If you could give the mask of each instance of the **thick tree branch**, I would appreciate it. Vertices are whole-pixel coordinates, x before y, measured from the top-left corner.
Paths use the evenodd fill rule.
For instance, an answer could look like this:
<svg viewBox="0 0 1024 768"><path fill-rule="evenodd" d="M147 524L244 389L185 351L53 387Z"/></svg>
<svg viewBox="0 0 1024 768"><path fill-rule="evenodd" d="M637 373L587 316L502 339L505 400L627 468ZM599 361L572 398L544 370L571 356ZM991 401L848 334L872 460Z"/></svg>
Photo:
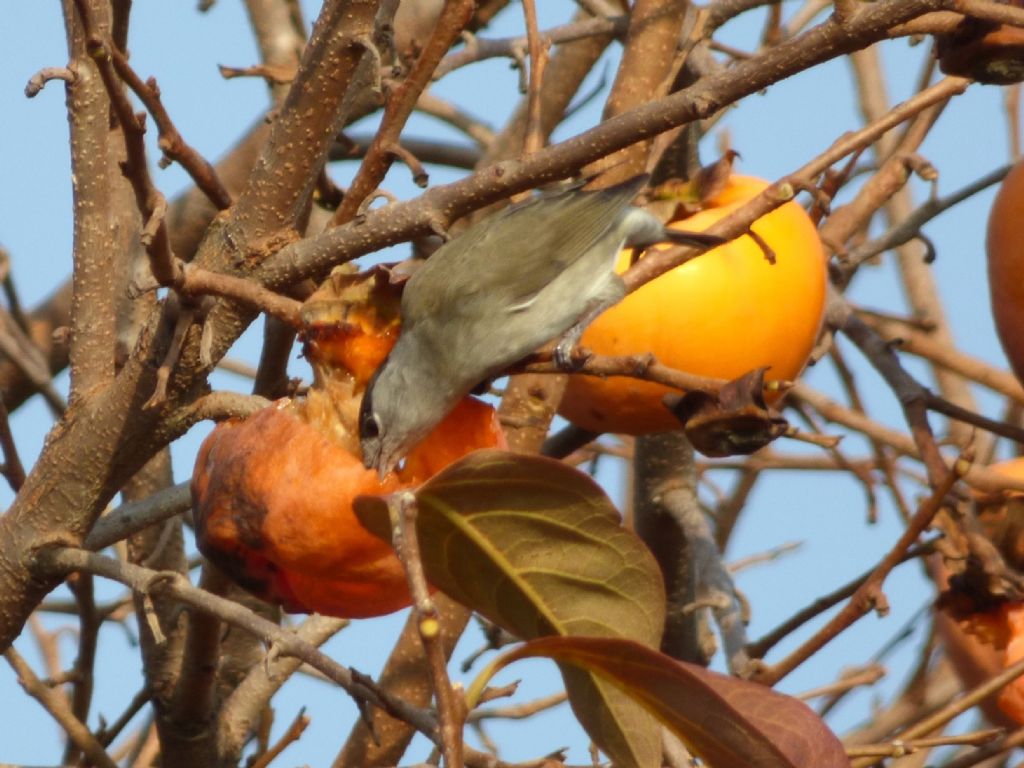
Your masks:
<svg viewBox="0 0 1024 768"><path fill-rule="evenodd" d="M110 229L115 220L129 234L137 231L138 223L118 208L120 186L126 185L117 166L123 152L119 129L111 127L106 91L99 66L88 54L89 19L95 30L108 30L111 23L109 5L95 0L65 0L63 5L70 57L76 76L68 86L68 118L70 127L74 204L74 271L71 318L71 399L85 391L108 384L114 376L115 329L116 314L114 308L115 247L111 244Z"/></svg>
<svg viewBox="0 0 1024 768"><path fill-rule="evenodd" d="M806 68L886 38L892 25L943 7L948 0L889 0L871 4L844 28L831 19L795 39L780 44L721 73L708 76L687 89L629 111L571 139L548 147L521 161L504 160L454 184L435 187L415 200L368 212L364 219L284 248L261 266L258 274L265 283L275 286L292 282L300 275L321 274L334 265L376 249L421 236L475 209L536 186L568 176L609 153L695 119L709 116L728 104ZM967 81L947 78L948 96L966 88Z"/></svg>
<svg viewBox="0 0 1024 768"><path fill-rule="evenodd" d="M0 520L0 647L7 647L31 611L54 583L34 577L27 568L33 550L46 540L80 541L118 488L160 449L190 426L188 411L181 407L203 392L210 365L249 322L252 313L221 304L207 320L219 333L210 333L212 358L200 352L201 331L188 329L176 377L171 380L166 399L158 408L142 408L155 386L155 362L163 359L167 349L166 325L161 323L162 309L151 314L143 324L133 354L125 362L116 380L58 427L12 508ZM253 263L239 254L249 252L247 245L296 226L338 126L340 105L349 79L336 74L353 72L365 49L351 34L373 33L377 4L369 0L326 3L292 89L274 125L269 141L250 182L224 221L210 230L199 258L209 268L234 274Z"/></svg>

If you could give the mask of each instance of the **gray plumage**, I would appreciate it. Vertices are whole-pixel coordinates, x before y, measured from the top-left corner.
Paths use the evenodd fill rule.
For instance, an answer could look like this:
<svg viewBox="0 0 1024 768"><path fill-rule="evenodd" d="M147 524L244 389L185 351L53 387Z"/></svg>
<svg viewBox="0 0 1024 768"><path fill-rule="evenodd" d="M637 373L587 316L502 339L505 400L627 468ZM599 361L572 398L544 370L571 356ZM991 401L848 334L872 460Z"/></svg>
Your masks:
<svg viewBox="0 0 1024 768"><path fill-rule="evenodd" d="M385 474L471 390L572 328L571 338L559 345L558 358L564 362L588 321L626 295L623 282L613 269L618 252L625 246L643 247L666 240L704 245L721 242L712 236L667 231L656 217L629 204L647 180L642 176L600 191L572 189L552 195L542 195L483 219L440 248L417 270L404 288L401 307L402 331L394 349L367 388L359 418L364 464Z"/></svg>

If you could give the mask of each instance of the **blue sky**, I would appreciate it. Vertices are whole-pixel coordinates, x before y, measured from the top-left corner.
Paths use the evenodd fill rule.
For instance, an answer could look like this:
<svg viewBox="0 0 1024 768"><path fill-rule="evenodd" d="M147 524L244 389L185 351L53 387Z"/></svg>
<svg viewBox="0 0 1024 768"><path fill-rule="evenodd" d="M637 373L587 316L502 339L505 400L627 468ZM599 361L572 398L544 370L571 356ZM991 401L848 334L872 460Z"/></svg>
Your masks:
<svg viewBox="0 0 1024 768"><path fill-rule="evenodd" d="M67 130L61 86L53 83L33 101L23 98L24 83L39 68L67 62L58 3L7 2L0 66L0 179L0 241L11 253L15 278L25 305L34 305L70 274L71 233ZM799 551L775 563L742 572L737 581L754 608L749 634L755 638L813 598L847 581L878 559L898 536L899 526L884 494L880 523L866 525L864 493L854 481L839 474L774 472L760 483L727 554L734 559L789 541L805 542ZM266 106L265 88L257 80L219 78L216 64L245 65L256 62L256 52L240 2L220 0L208 14L196 13L192 2L135 2L130 42L133 65L141 74L157 76L166 105L184 136L207 157L218 157ZM838 60L752 96L726 115L715 132L727 131L733 147L742 152L741 172L773 179L794 170L858 123L848 64ZM940 255L934 269L959 347L990 362L1005 365L990 319L984 268L984 227L992 191L975 197L925 227ZM1007 161L1008 149L1000 88L975 86L948 108L921 151L939 169L939 191L949 193ZM915 615L931 596L916 564L898 568L886 586L893 610L885 620L870 615L779 686L793 693L831 681L843 665L865 662ZM283 731L301 705L308 705L314 723L279 764L328 764L355 713L341 691L311 679L295 679L279 695L276 733ZM51 763L59 759L58 729L34 702L21 694L7 665L0 665L0 762ZM458 71L435 88L497 127L515 105L517 75L501 60ZM586 740L563 707L527 723L504 723L490 728L506 759L524 759L569 745L571 761L586 762ZM94 716L116 717L139 686L138 654L122 631L111 626L102 633ZM355 623L326 647L333 657L370 674L377 673L403 616ZM862 270L851 293L856 300L871 307L902 313L905 305L888 256L880 266ZM881 46L894 100L910 95L927 47L898 40ZM840 730L866 716L872 697L893 691L917 650L917 636L887 663L893 675L874 690L851 695L830 722ZM844 345L875 419L903 428L896 401L849 345ZM50 424L48 412L36 398L12 416L18 443L27 464L37 455ZM504 673L505 679L523 678L518 703L554 689L558 683L552 664L529 662ZM176 477L187 479L198 445L210 428L204 424L173 446ZM758 38L760 14L754 13L722 30L723 41L747 48ZM586 107L555 135L563 139L599 120L600 101ZM542 27L562 23L571 15L573 2L540 2ZM260 330L254 325L231 352L232 357L255 362ZM517 34L522 24L518 3L505 10L490 35ZM171 197L187 184L184 174L174 166L155 175L162 190ZM404 167L396 166L386 186L401 198L417 194ZM836 394L835 378L826 363L806 374L810 384ZM408 133L455 135L429 118L414 117ZM608 464L599 475L614 499L621 495L620 470ZM246 391L249 383L228 373L214 376L215 387ZM471 631L454 657L460 661L482 641ZM349 164L332 167L334 178L344 187L357 166ZM34 664L39 662L30 638L22 637L17 646ZM980 401L990 415L998 414L999 402L989 396ZM455 177L452 171L431 169L435 184ZM926 185L913 182L918 202L929 193ZM606 66L611 74L619 51L613 47ZM799 633L776 652L793 647L807 632ZM405 762L425 758L423 743ZM856 440L846 440L847 452L857 454ZM73 644L65 641L67 663L73 658ZM317 4L304 2L310 20ZM308 373L297 361L294 375ZM712 135L704 153L715 151ZM11 499L3 486L0 503ZM100 594L119 594L106 585ZM923 366L909 366L925 378Z"/></svg>

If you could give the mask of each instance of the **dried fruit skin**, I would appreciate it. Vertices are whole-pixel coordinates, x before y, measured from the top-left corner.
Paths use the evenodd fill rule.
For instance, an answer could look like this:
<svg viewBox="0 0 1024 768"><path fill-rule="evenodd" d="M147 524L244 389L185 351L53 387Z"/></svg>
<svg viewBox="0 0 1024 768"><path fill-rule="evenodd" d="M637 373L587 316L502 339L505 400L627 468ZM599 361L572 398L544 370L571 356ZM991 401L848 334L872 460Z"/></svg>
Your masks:
<svg viewBox="0 0 1024 768"><path fill-rule="evenodd" d="M799 205L791 201L758 220L753 228L776 252L777 263L771 266L754 240L745 236L712 250L646 284L600 316L585 332L581 344L597 354L618 355L653 353L660 363L694 374L731 380L765 365L768 379L793 379L802 370L816 340L824 311L826 262L814 224ZM662 404L662 396L671 390L661 385L624 377L599 378L577 375L571 377L559 411L564 417L590 431L636 434L678 429L680 424ZM766 188L767 182L749 177L731 176L723 188L707 202L712 206L671 226L702 231ZM623 253L617 268L621 273L628 265L629 254Z"/></svg>

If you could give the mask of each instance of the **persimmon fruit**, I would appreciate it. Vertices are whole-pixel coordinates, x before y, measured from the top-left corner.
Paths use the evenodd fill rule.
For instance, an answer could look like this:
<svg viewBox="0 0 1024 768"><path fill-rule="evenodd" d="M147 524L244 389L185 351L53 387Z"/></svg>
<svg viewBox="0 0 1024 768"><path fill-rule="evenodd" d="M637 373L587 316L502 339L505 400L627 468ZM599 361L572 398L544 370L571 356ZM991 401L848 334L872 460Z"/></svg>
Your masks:
<svg viewBox="0 0 1024 768"><path fill-rule="evenodd" d="M411 452L404 467L380 480L375 471L364 468L361 459L333 435L309 420L308 411L285 399L242 421L221 423L204 442L198 454L192 487L196 517L196 531L201 551L249 591L292 612L312 612L349 618L381 615L410 605L404 572L390 545L364 529L353 511L353 500L362 494L384 494L419 485L441 469L476 448L502 445L501 431L492 407L468 397Z"/></svg>
<svg viewBox="0 0 1024 768"><path fill-rule="evenodd" d="M1024 225L1024 163L1017 163L1010 171L1000 186L989 215L986 244L988 273L992 312L998 336L1012 369L1019 380L1024 381Z"/></svg>
<svg viewBox="0 0 1024 768"><path fill-rule="evenodd" d="M767 367L766 380L793 380L804 367L818 335L824 311L827 264L815 226L803 209L792 200L756 221L752 229L772 248L777 263L771 264L760 246L748 235L726 243L654 279L599 316L585 331L580 345L600 355L652 354L664 365L694 374L732 380L762 366ZM678 429L682 426L662 403L662 396L673 390L659 384L626 377L600 378L578 374L571 376L559 412L571 422L589 431L639 434ZM766 180L732 174L714 194L702 201L705 209L668 225L697 232L708 228L767 187ZM630 252L621 253L616 269L621 273L629 266Z"/></svg>
<svg viewBox="0 0 1024 768"><path fill-rule="evenodd" d="M292 612L314 612L351 619L387 614L411 604L405 574L390 544L364 530L352 507L358 495L386 494L418 485L463 456L479 448L505 447L504 439L494 409L475 398L467 397L408 454L404 466L382 478L361 464L357 424L364 388L398 337L396 290L372 275L342 275L324 296L316 294L306 305L305 353L314 366L315 384L303 398L281 400L243 420L220 423L200 446L191 484L199 549L245 589Z"/></svg>
<svg viewBox="0 0 1024 768"><path fill-rule="evenodd" d="M1005 621L1010 637L1004 653L1003 664L1004 668L1009 667L1024 659L1024 604L1016 603L1004 607ZM1003 688L997 699L997 704L1002 712L1013 720L1017 725L1024 725L1024 681L1018 678Z"/></svg>

